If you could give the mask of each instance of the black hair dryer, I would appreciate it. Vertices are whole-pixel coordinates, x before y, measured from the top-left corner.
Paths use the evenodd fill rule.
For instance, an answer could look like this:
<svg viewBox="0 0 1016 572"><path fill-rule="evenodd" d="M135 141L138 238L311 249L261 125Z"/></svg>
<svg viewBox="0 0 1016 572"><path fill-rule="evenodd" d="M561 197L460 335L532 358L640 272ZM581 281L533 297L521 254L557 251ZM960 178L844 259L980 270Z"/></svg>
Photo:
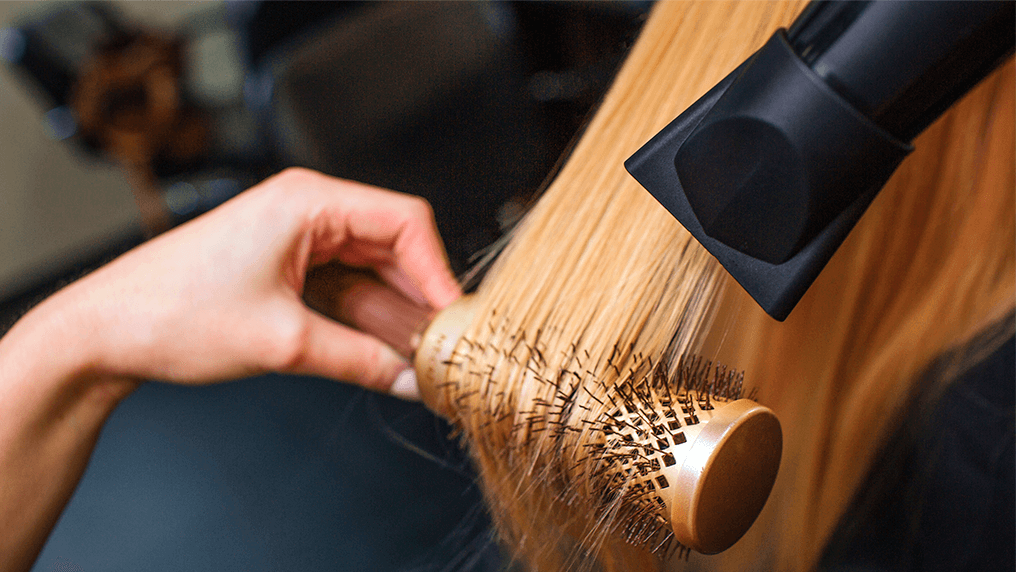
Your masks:
<svg viewBox="0 0 1016 572"><path fill-rule="evenodd" d="M626 169L703 244L769 314L780 321L786 318L893 172L912 149L910 142L957 100L1014 53L1016 42L1016 2L889 1L823 2L810 3L788 30L780 30L758 51L627 160Z"/></svg>

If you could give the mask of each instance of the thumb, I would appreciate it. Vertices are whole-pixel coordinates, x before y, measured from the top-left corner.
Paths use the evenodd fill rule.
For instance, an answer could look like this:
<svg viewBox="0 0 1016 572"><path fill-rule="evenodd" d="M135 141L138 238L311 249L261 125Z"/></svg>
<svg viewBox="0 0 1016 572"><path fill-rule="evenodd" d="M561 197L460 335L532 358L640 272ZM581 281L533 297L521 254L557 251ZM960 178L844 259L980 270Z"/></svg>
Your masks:
<svg viewBox="0 0 1016 572"><path fill-rule="evenodd" d="M304 349L299 359L292 367L292 372L329 378L349 382L379 392L388 393L399 374L411 367L397 352L377 338L345 326L314 312L308 310L310 322L307 326Z"/></svg>

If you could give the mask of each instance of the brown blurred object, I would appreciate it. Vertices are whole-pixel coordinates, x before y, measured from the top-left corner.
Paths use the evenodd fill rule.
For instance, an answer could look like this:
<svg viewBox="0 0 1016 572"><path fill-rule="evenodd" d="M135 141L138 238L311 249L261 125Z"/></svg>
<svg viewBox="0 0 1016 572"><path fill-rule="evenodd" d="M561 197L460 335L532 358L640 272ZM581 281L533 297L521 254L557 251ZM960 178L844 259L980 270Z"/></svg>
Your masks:
<svg viewBox="0 0 1016 572"><path fill-rule="evenodd" d="M71 105L77 116L81 135L121 164L127 173L146 230L151 237L170 228L170 218L162 199L154 167L157 158L178 162L193 161L206 150L208 137L206 123L197 110L182 101L180 83L182 72L182 44L180 40L148 32L139 32L107 43L98 47L72 90Z"/></svg>

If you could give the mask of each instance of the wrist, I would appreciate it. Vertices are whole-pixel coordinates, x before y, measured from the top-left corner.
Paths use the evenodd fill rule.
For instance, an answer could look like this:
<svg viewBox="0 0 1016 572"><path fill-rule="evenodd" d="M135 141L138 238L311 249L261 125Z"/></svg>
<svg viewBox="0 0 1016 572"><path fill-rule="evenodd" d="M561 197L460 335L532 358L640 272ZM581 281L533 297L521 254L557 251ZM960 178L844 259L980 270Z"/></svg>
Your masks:
<svg viewBox="0 0 1016 572"><path fill-rule="evenodd" d="M78 482L105 421L118 403L138 385L135 381L98 374L95 349L103 343L85 327L87 312L77 307L72 296L57 294L31 311L0 339L0 483L0 570L28 570Z"/></svg>
<svg viewBox="0 0 1016 572"><path fill-rule="evenodd" d="M0 341L0 383L7 385L22 385L29 394L48 401L54 400L67 404L68 400L90 403L108 412L137 387L138 381L110 374L104 370L103 348L106 344L99 320L93 315L94 308L75 296L75 287L71 285L41 303L22 318Z"/></svg>

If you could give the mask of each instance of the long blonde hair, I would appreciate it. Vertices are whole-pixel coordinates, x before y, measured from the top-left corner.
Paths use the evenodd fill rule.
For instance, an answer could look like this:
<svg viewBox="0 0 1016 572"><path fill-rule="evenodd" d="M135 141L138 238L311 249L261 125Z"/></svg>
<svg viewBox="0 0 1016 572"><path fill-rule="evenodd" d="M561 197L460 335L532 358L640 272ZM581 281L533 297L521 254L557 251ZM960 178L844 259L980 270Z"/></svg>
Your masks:
<svg viewBox="0 0 1016 572"><path fill-rule="evenodd" d="M455 350L469 362L455 374L445 403L476 461L491 511L512 552L535 569L644 569L654 561L645 542L631 546L617 526L617 514L600 511L581 450L590 431L573 427L574 437L551 439L547 422L567 371L577 378L565 388L595 394L646 364L666 363L672 376L681 358L697 353L743 370L759 400L780 415L785 437L783 464L773 493L760 519L744 539L719 557L692 556L677 567L802 570L812 568L887 433L930 362L1013 311L1016 280L1013 66L1008 65L984 82L916 141L917 150L900 168L794 312L783 324L767 317L664 209L622 169L627 157L797 15L804 2L661 2L566 165L518 228L479 289L476 316Z"/></svg>

